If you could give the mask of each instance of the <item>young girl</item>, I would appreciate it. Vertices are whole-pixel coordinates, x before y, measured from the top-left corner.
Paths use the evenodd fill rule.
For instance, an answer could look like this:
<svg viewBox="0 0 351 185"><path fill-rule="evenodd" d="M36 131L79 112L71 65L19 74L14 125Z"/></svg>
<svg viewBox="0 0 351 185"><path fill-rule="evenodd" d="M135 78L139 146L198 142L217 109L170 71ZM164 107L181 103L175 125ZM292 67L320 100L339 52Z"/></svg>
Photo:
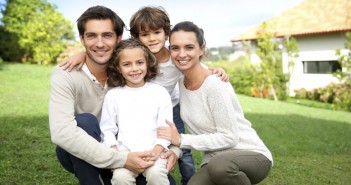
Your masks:
<svg viewBox="0 0 351 185"><path fill-rule="evenodd" d="M170 141L163 139L158 139L156 131L159 126L166 126L166 120L172 120L172 105L170 97L168 93L162 86L148 82L156 76L158 72L156 59L146 46L135 39L128 39L121 42L117 47L114 55L110 61L107 68L108 78L107 83L112 89L108 91L105 97L102 110L102 114L100 123L102 142L110 147L120 151L151 151L155 154L155 158L144 160L155 160L155 165L148 168L143 172L148 184L159 185L170 184L167 176L168 172L166 168L167 160L158 157L161 153L168 148ZM135 184L135 178L139 175L124 168L117 168L113 172L112 184Z"/></svg>
<svg viewBox="0 0 351 185"><path fill-rule="evenodd" d="M203 31L191 22L181 22L174 26L170 34L170 50L172 60L179 69L183 72L184 76L179 82L180 92L181 116L189 130L190 134L179 134L173 124L169 123L170 128L160 128L158 131L159 138L170 139L171 143L182 148L193 149L204 152L204 157L199 171L193 175L188 184L191 185L216 185L214 184L229 185L236 184L249 185L258 183L264 179L268 174L272 165L272 155L268 149L251 126L251 123L245 118L241 107L233 88L230 83L221 81L217 78L207 69L203 67L200 63L201 58L204 54L205 43Z"/></svg>

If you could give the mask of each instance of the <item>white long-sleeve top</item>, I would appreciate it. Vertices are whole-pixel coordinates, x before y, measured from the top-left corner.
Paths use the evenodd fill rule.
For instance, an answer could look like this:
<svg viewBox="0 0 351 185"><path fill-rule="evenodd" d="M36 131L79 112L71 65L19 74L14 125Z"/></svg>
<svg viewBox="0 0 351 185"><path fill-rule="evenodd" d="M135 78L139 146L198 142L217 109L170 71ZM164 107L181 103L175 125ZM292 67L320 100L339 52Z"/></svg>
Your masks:
<svg viewBox="0 0 351 185"><path fill-rule="evenodd" d="M109 147L115 145L120 149L127 149L131 151L151 151L156 144L162 145L166 150L170 144L168 140L157 138L157 128L160 126L168 126L165 121L166 119L172 121L173 117L172 105L170 96L165 88L156 84L147 81L144 86L138 88L134 88L126 86L122 87L116 87L107 92L103 104L100 125L102 133L102 142L106 144Z"/></svg>
<svg viewBox="0 0 351 185"><path fill-rule="evenodd" d="M152 81L154 83L162 86L167 89L167 90L171 97L173 106L177 105L179 102L179 88L177 84L179 80L183 75L181 71L175 66L173 62L172 62L170 58L167 62L163 63L159 63L158 65L160 72Z"/></svg>
<svg viewBox="0 0 351 185"><path fill-rule="evenodd" d="M180 89L180 95L181 115L182 119L189 129L190 134L181 134L182 140L180 148L184 148L193 149L204 152L204 157L202 164L208 163L213 156L220 152L228 150L248 150L260 153L267 157L269 160L273 161L271 153L259 137L256 132L251 126L251 124L244 116L243 112L233 88L230 83L222 82L219 78L214 75L209 75L205 80L199 89L193 91L185 88L184 83L184 78L181 79L179 83Z"/></svg>

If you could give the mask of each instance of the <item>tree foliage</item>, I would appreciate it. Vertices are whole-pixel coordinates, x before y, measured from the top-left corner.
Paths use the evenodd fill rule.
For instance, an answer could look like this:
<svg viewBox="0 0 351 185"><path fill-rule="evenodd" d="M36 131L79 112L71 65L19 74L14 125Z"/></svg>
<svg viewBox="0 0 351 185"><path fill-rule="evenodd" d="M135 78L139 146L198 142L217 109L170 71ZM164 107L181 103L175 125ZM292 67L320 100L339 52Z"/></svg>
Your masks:
<svg viewBox="0 0 351 185"><path fill-rule="evenodd" d="M345 48L347 52L346 54L343 54L339 48L336 52L336 53L339 57L339 59L338 61L342 69L335 72L334 75L341 83L345 83L351 85L351 32L348 32L344 35L346 36L345 47Z"/></svg>
<svg viewBox="0 0 351 185"><path fill-rule="evenodd" d="M0 54L4 58L11 60L18 60L19 57L24 62L32 62L40 64L45 64L53 62L54 58L58 56L65 46L66 41L74 39L73 25L71 25L69 21L64 18L62 14L56 11L56 7L45 0L7 0L6 3L5 8L2 12L3 15L2 20L2 29L0 29L1 33L9 36L5 38L2 36L0 41L2 49L3 49Z"/></svg>
<svg viewBox="0 0 351 185"><path fill-rule="evenodd" d="M265 89L269 89L273 96L273 99L277 101L279 99L286 99L288 94L287 87L294 65L293 59L298 56L298 46L296 40L292 38L287 37L282 40L277 39L273 34L267 31L267 24L263 23L260 28L260 30L258 33L257 45L258 45L256 52L259 57L260 57L261 61L258 66L258 72L256 78L256 83L255 85L259 88L261 92ZM283 47L284 47L288 56L288 72L286 73L283 72L282 51Z"/></svg>

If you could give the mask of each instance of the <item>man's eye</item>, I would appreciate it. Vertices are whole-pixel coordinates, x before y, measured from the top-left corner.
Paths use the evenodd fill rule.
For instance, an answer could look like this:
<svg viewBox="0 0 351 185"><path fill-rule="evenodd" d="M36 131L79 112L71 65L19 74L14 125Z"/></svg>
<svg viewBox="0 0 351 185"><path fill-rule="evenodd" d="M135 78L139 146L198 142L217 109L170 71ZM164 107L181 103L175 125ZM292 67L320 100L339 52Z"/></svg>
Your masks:
<svg viewBox="0 0 351 185"><path fill-rule="evenodd" d="M106 38L112 38L112 35L110 34L103 36Z"/></svg>
<svg viewBox="0 0 351 185"><path fill-rule="evenodd" d="M95 38L95 35L90 34L85 36L88 38L89 39Z"/></svg>

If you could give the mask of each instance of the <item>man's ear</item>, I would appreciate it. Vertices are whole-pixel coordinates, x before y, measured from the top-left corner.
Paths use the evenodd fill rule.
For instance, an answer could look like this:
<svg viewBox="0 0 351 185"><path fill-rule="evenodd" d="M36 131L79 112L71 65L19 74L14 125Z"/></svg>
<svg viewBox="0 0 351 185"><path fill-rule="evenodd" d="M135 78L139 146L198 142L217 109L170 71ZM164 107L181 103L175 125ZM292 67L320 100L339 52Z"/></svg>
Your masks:
<svg viewBox="0 0 351 185"><path fill-rule="evenodd" d="M84 46L84 39L82 35L79 36L81 44Z"/></svg>

